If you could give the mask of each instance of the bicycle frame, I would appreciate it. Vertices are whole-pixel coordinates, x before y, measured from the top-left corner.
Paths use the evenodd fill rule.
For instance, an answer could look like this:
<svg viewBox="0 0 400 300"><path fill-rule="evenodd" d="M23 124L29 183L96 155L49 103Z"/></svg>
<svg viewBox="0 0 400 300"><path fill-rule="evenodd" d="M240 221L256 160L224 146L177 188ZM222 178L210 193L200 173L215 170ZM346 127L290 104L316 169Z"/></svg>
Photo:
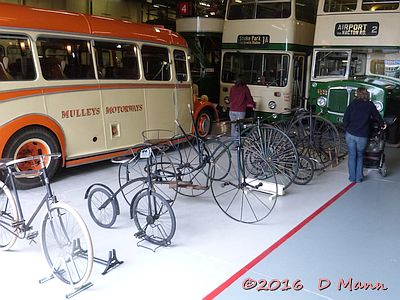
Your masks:
<svg viewBox="0 0 400 300"><path fill-rule="evenodd" d="M41 201L27 222L25 222L24 216L20 201L15 182L14 175L19 173L18 171L14 172L11 168L11 165L7 165L7 169L8 173L4 184L5 186L9 182L11 186L12 193L16 201L17 211L19 222L17 225L22 231L23 235L21 236L17 233L5 228L8 231L19 238L26 238L26 232L32 229L31 225L37 216L42 207L46 202L47 211L50 211L50 204L57 202L56 198L51 188L44 163L42 158L40 158L41 169L39 172L35 171L44 183L46 189L46 193Z"/></svg>

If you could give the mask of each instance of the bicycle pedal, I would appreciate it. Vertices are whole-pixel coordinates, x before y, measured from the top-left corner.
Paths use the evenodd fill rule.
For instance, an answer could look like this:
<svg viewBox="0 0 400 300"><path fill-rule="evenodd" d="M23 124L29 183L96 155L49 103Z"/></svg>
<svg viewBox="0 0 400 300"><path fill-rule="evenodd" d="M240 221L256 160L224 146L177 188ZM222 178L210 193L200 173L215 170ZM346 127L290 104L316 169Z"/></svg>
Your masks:
<svg viewBox="0 0 400 300"><path fill-rule="evenodd" d="M137 238L143 238L147 235L146 234L144 231L140 231L136 233L133 235Z"/></svg>
<svg viewBox="0 0 400 300"><path fill-rule="evenodd" d="M26 239L29 240L33 240L31 241L35 242L34 240L38 235L38 231L32 231L34 232L29 232L31 233L27 234Z"/></svg>

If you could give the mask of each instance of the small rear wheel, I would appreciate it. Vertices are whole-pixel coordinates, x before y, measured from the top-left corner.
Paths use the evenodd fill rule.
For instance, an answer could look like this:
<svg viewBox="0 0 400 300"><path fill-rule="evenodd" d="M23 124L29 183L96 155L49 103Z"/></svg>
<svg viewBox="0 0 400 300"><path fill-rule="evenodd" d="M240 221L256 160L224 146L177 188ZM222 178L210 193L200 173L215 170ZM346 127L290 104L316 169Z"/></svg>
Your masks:
<svg viewBox="0 0 400 300"><path fill-rule="evenodd" d="M109 191L104 188L100 187L96 187L91 190L88 195L88 207L90 215L96 224L104 228L109 228L115 223L118 212L118 204L116 198Z"/></svg>
<svg viewBox="0 0 400 300"><path fill-rule="evenodd" d="M299 166L298 171L295 178L293 182L296 184L300 185L304 185L308 183L312 180L314 173L314 165L313 161L309 158L305 156L300 155L299 158Z"/></svg>

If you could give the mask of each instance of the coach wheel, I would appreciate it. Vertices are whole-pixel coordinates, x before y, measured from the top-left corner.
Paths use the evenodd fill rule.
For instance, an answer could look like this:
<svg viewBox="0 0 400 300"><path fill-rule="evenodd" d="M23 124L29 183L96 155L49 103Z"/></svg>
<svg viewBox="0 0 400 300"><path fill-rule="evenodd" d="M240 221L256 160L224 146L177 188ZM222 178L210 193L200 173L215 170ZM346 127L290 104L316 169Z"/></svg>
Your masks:
<svg viewBox="0 0 400 300"><path fill-rule="evenodd" d="M212 125L212 116L210 112L206 110L202 110L199 114L196 121L196 126L199 136L199 137L203 138L210 134L211 133Z"/></svg>
<svg viewBox="0 0 400 300"><path fill-rule="evenodd" d="M52 133L45 129L40 127L32 127L27 129L21 130L16 133L11 137L6 146L3 155L3 157L15 159L19 159L25 157L41 155L60 152L60 147L56 138ZM16 179L17 188L22 189L28 189L39 186L41 185L40 180L36 175L29 178L20 178ZM49 178L53 177L60 165L60 160L58 159L47 157L44 162L47 168ZM39 170L40 168L39 162L33 160L18 164L16 167L16 171Z"/></svg>

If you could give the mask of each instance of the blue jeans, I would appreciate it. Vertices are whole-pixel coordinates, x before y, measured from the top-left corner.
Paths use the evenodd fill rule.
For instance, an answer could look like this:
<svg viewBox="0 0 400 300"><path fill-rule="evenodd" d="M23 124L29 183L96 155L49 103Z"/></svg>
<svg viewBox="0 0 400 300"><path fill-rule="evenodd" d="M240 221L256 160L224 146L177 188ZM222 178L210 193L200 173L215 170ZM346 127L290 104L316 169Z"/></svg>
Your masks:
<svg viewBox="0 0 400 300"><path fill-rule="evenodd" d="M246 112L242 112L230 111L229 114L230 120L233 121L234 121L245 118ZM237 142L239 133L238 132L238 128L236 123L231 123L231 136L235 142L236 140Z"/></svg>
<svg viewBox="0 0 400 300"><path fill-rule="evenodd" d="M345 137L348 148L348 160L349 180L353 182L361 182L363 179L363 157L365 149L367 145L368 137L358 137L350 134L347 131Z"/></svg>

